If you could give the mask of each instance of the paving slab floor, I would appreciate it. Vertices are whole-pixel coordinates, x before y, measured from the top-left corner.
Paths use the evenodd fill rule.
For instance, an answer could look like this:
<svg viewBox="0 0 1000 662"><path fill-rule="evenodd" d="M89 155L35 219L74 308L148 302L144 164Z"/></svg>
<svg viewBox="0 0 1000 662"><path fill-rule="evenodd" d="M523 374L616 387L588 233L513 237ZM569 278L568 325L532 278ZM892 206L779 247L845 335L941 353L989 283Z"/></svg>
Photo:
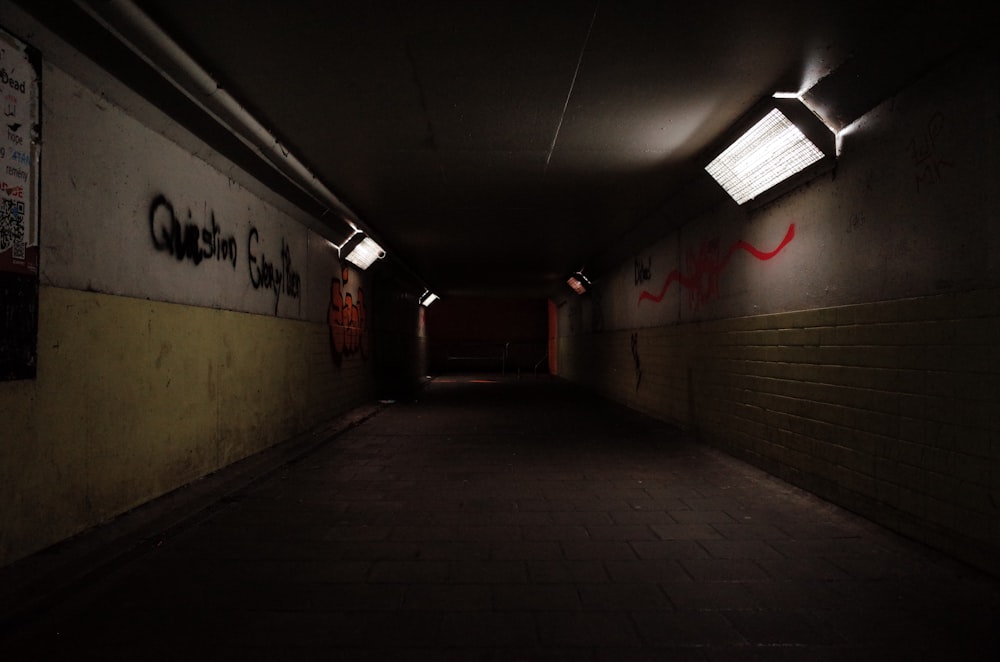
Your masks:
<svg viewBox="0 0 1000 662"><path fill-rule="evenodd" d="M412 401L395 403L295 460L251 482L73 590L6 627L0 636L0 660L215 660L696 661L777 660L998 660L999 581L789 485L741 461L688 439L677 429L549 378L519 380L486 375L438 377Z"/></svg>

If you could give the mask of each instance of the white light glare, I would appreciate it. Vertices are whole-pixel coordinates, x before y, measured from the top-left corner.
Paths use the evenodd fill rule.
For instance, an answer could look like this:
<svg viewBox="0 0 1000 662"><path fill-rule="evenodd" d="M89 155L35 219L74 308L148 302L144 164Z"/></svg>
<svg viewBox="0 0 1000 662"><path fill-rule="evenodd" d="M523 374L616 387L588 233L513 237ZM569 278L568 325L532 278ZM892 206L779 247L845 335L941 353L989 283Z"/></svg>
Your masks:
<svg viewBox="0 0 1000 662"><path fill-rule="evenodd" d="M706 169L738 204L742 204L823 158L823 152L815 145L779 110L774 109L706 166Z"/></svg>
<svg viewBox="0 0 1000 662"><path fill-rule="evenodd" d="M363 270L367 269L376 259L382 259L385 255L385 251L373 240L369 237L365 237L358 245L354 247L346 257L346 260Z"/></svg>
<svg viewBox="0 0 1000 662"><path fill-rule="evenodd" d="M440 298L437 295L429 291L427 291L421 296L420 300L420 304L425 307L428 307L437 300Z"/></svg>

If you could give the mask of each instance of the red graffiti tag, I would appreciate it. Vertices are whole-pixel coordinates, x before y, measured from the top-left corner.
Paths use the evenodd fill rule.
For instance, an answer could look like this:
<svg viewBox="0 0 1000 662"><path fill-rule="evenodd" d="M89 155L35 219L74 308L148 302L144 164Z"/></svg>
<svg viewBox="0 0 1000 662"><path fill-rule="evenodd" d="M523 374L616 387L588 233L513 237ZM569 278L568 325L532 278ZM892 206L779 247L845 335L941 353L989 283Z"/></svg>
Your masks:
<svg viewBox="0 0 1000 662"><path fill-rule="evenodd" d="M639 303L645 299L659 304L671 285L675 282L689 291L690 303L694 307L718 297L719 293L719 277L726 268L736 249L742 249L757 259L763 261L770 260L783 250L795 237L795 223L789 225L786 235L775 249L765 252L742 240L735 241L721 257L718 248L718 239L710 240L702 243L698 251L688 251L686 258L687 268L685 273L675 269L669 273L658 295L645 290L639 295Z"/></svg>

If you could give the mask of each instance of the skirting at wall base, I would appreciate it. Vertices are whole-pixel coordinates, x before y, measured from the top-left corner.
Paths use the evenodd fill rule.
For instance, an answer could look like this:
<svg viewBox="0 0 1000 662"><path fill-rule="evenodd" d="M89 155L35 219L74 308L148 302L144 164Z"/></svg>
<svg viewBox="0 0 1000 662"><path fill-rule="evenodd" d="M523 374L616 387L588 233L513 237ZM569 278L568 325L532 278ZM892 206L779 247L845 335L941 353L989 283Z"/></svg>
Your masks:
<svg viewBox="0 0 1000 662"><path fill-rule="evenodd" d="M86 591L88 584L192 526L225 505L227 498L251 484L272 474L283 466L304 457L320 446L334 441L336 436L378 413L384 407L374 404L356 408L289 440L260 452L131 510L105 523L0 569L0 629L58 602L71 591Z"/></svg>

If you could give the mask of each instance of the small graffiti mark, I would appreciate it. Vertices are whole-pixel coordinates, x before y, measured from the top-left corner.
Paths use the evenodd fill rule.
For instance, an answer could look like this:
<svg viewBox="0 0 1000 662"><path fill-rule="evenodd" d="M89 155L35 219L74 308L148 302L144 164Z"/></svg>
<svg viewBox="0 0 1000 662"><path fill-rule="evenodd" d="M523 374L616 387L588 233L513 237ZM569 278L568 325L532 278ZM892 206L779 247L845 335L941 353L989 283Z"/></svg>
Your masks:
<svg viewBox="0 0 1000 662"><path fill-rule="evenodd" d="M636 393L639 390L642 378L642 372L641 361L638 349L638 333L632 333L630 337L630 344L631 352L634 363L634 368L636 380L635 387Z"/></svg>
<svg viewBox="0 0 1000 662"><path fill-rule="evenodd" d="M742 240L735 241L724 254L720 254L718 239L709 240L702 243L697 251L688 251L686 257L686 269L683 273L677 269L670 271L658 295L645 290L640 293L638 303L647 300L657 303L661 302L671 284L675 282L689 291L689 305L694 308L719 297L719 277L727 267L734 253L738 250L744 250L758 260L767 261L779 254L795 237L795 224L790 224L784 237L777 247L770 251L762 251Z"/></svg>
<svg viewBox="0 0 1000 662"><path fill-rule="evenodd" d="M851 233L860 229L866 223L866 218L864 214L857 211L856 213L852 214L848 222L847 233Z"/></svg>
<svg viewBox="0 0 1000 662"><path fill-rule="evenodd" d="M915 171L915 178L918 192L929 185L933 185L943 180L945 169L956 166L953 162L946 159L940 152L938 141L945 128L945 119L943 114L938 112L931 117L923 131L917 137L913 138L907 146Z"/></svg>
<svg viewBox="0 0 1000 662"><path fill-rule="evenodd" d="M359 286L356 291L356 303L353 295L347 291L349 272L348 268L343 268L341 278L331 278L331 295L328 311L328 323L330 335L331 352L335 366L342 366L343 358L358 355L365 360L368 355L368 338L365 300L363 288Z"/></svg>
<svg viewBox="0 0 1000 662"><path fill-rule="evenodd" d="M649 281L652 277L651 272L651 256L644 262L637 257L634 261L634 284L638 285L643 282Z"/></svg>

